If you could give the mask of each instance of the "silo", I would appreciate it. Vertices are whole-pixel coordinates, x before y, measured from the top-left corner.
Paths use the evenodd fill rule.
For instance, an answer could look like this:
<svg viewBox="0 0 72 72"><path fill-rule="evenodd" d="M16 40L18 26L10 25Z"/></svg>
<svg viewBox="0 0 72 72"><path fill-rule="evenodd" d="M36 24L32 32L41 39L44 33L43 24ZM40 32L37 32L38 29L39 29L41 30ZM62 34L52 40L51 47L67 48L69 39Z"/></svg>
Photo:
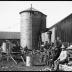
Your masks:
<svg viewBox="0 0 72 72"><path fill-rule="evenodd" d="M28 9L20 12L21 18L21 45L24 49L27 45L28 50L29 49L38 48L38 44L40 32L45 28L46 28L46 15L35 9L31 7L31 8Z"/></svg>

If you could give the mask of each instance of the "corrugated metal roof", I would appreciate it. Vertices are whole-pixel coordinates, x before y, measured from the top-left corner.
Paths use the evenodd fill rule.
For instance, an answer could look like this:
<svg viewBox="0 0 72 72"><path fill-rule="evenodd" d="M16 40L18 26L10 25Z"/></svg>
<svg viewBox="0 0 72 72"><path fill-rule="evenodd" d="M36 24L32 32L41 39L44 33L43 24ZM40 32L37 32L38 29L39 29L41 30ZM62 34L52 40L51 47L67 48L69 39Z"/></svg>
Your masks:
<svg viewBox="0 0 72 72"><path fill-rule="evenodd" d="M0 39L20 39L20 32L0 32Z"/></svg>

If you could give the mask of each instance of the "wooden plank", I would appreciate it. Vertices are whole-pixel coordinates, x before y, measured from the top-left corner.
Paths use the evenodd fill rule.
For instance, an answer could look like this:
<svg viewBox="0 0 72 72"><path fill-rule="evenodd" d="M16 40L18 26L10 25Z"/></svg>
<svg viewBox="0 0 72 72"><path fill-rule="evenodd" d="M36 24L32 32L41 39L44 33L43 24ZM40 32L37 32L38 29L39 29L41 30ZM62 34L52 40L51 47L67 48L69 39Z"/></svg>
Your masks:
<svg viewBox="0 0 72 72"><path fill-rule="evenodd" d="M22 56L21 57L21 58L24 64L25 64L25 62Z"/></svg>

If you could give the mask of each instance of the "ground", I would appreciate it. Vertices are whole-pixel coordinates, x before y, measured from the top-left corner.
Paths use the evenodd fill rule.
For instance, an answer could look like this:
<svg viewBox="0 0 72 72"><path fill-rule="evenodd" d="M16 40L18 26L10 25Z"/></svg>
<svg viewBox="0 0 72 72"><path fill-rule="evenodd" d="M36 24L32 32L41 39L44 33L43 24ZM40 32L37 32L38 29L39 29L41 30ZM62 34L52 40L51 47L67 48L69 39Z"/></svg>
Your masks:
<svg viewBox="0 0 72 72"><path fill-rule="evenodd" d="M18 62L17 66L12 60L9 60L9 62L5 61L7 60L3 60L1 61L0 62L0 71L38 71L43 70L41 69L48 67L46 66L36 66L26 67L23 63L22 61Z"/></svg>

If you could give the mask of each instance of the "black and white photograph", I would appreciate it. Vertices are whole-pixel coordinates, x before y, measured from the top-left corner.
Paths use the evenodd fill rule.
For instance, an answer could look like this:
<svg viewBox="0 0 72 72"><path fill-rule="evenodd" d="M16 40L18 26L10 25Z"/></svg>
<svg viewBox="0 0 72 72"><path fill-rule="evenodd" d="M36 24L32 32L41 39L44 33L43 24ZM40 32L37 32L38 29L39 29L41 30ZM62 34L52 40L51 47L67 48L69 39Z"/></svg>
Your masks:
<svg viewBox="0 0 72 72"><path fill-rule="evenodd" d="M72 71L72 1L0 1L0 71Z"/></svg>

